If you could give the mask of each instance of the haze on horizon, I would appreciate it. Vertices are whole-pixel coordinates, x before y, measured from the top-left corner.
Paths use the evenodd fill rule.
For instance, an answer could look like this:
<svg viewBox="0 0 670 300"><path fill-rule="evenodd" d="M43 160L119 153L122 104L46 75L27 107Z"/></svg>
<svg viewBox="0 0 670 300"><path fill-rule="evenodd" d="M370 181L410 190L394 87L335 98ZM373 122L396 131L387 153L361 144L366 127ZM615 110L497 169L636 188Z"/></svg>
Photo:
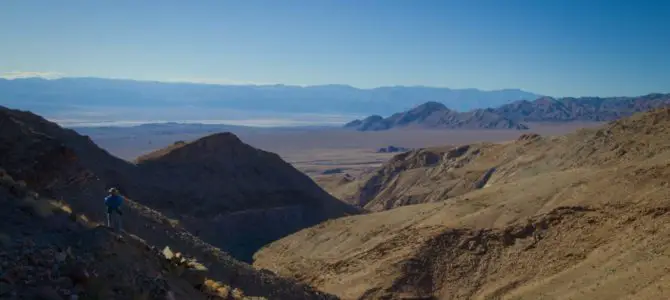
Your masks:
<svg viewBox="0 0 670 300"><path fill-rule="evenodd" d="M195 2L171 1L67 1L26 0L3 2L0 6L0 39L4 40L0 52L0 72L5 77L43 76L48 77L92 77L233 84L272 83L303 85L345 84L363 88L398 85L480 89L484 90L519 89L550 96L630 96L669 91L670 39L666 21L670 15L670 3L655 1L554 0L540 1L521 0L503 1L486 0L478 2L429 0L412 2L398 0L342 1L220 1L208 0Z"/></svg>

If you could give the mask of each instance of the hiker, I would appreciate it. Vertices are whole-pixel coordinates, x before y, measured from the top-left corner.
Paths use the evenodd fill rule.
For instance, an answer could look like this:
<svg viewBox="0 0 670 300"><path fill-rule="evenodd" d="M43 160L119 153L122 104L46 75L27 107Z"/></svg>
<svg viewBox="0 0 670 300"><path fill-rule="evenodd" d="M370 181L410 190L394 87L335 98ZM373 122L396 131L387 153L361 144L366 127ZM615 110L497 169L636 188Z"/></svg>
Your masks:
<svg viewBox="0 0 670 300"><path fill-rule="evenodd" d="M111 188L109 191L109 195L105 198L104 202L107 207L107 226L116 230L117 231L121 231L121 214L122 216L121 208L124 198L116 188Z"/></svg>

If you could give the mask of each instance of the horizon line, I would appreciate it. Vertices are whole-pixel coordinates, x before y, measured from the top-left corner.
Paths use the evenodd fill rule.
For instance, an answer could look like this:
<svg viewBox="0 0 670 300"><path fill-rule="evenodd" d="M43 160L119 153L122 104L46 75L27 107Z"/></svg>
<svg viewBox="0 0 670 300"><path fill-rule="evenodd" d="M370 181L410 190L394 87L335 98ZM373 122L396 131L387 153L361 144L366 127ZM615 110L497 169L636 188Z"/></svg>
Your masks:
<svg viewBox="0 0 670 300"><path fill-rule="evenodd" d="M458 91L471 90L483 92L517 91L534 94L540 96L546 96L546 95L519 88L483 89L474 87L462 88L454 88L443 86L417 85L405 85L401 84L387 85L382 85L374 87L361 87L349 84L341 83L315 84L311 85L305 84L276 83L232 80L216 78L201 78L165 79L161 80L151 79L141 79L114 77L84 76L66 76L62 73L54 72L21 72L29 74L29 76L12 75L20 72L13 71L9 72L0 73L0 80L14 81L15 80L40 80L51 81L67 79L93 79L123 81L146 82L152 83L173 84L209 85L224 86L231 86L268 87L272 86L281 87L311 88L318 87L342 87L360 90L371 90L389 88L416 88L439 89Z"/></svg>
<svg viewBox="0 0 670 300"><path fill-rule="evenodd" d="M600 96L594 95L568 96L552 96L519 88L483 89L471 87L469 88L452 88L444 86L412 85L404 85L400 84L392 85L385 85L367 88L359 87L349 84L334 83L309 85L302 84L268 83L231 80L225 79L170 79L162 80L109 77L87 76L66 76L65 74L56 72L19 72L29 76L19 76L11 77L6 74L17 74L17 71L0 73L0 80L12 81L17 80L38 80L51 81L73 79L90 79L99 80L122 81L168 84L195 85L231 87L281 87L298 88L341 87L364 91L369 91L388 88L411 88L440 89L454 91L468 91L491 92L514 91L527 93L537 95L534 99L526 101L533 101L542 98L550 98L554 99L569 98L588 98L592 97L601 98L638 97L646 96L656 94L670 94L670 91L664 92L658 91L641 94L629 95Z"/></svg>

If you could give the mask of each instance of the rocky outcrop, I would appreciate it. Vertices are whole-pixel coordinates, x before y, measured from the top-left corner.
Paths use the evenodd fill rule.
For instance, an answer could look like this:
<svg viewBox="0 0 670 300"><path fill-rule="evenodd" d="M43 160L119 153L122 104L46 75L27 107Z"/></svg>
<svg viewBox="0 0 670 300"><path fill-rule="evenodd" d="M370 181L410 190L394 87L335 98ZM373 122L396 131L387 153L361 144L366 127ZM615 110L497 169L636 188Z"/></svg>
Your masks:
<svg viewBox="0 0 670 300"><path fill-rule="evenodd" d="M424 203L459 195L478 188L478 182L487 181L491 171L481 170L465 172L461 169L483 152L496 147L492 144L483 144L481 145L420 149L398 154L378 169L361 179L361 184L355 196L356 202L360 207L373 211L386 210L406 205Z"/></svg>

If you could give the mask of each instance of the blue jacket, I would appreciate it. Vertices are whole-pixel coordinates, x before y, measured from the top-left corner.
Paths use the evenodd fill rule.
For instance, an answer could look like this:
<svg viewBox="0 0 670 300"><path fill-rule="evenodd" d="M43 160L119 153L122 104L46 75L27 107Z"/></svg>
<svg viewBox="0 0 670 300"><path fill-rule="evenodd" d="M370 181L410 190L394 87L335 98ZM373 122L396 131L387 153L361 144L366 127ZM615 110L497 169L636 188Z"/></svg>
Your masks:
<svg viewBox="0 0 670 300"><path fill-rule="evenodd" d="M110 195L106 197L105 198L104 203L108 208L116 210L116 209L120 208L124 200L122 196L116 195Z"/></svg>

